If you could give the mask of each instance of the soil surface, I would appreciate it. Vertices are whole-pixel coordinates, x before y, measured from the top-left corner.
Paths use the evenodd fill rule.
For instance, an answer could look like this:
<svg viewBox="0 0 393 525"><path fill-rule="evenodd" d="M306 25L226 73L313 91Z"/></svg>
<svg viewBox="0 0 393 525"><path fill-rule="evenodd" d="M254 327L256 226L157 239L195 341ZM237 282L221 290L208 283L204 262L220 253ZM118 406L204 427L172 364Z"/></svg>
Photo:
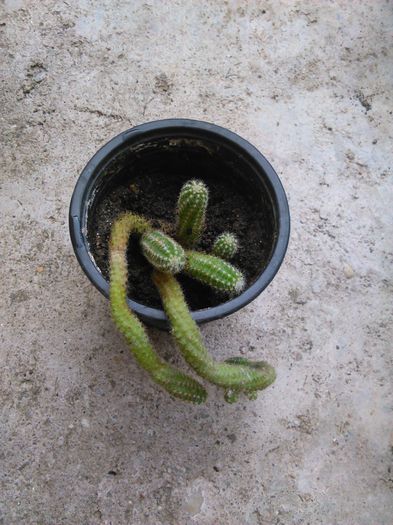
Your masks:
<svg viewBox="0 0 393 525"><path fill-rule="evenodd" d="M123 174L122 180L103 192L90 214L88 232L89 243L96 262L104 275L108 280L108 244L111 226L115 218L124 211L132 211L154 220L154 226L159 227L166 223L174 224L177 197L183 183L190 179L189 175L155 173L151 175L137 174ZM262 209L252 196L243 191L232 180L203 177L209 189L209 201L205 231L198 248L208 252L217 236L224 231L231 231L237 235L241 248L231 262L243 271L248 285L252 284L269 260L272 242L272 230L266 210ZM130 298L151 307L161 308L161 303L158 293L151 280L151 266L141 254L137 236L131 236L128 250L129 272L128 290ZM192 310L215 306L226 301L227 297L182 274L178 276L189 304Z"/></svg>

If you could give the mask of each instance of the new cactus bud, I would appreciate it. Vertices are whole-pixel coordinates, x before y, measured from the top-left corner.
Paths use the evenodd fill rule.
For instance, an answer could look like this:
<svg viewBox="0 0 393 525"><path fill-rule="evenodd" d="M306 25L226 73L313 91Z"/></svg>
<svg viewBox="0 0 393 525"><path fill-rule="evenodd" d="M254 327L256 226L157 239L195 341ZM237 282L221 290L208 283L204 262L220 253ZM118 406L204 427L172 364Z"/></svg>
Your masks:
<svg viewBox="0 0 393 525"><path fill-rule="evenodd" d="M217 290L228 293L232 295L237 295L244 289L245 281L243 274L238 269L228 262L218 257L195 251L186 250L186 264L184 270L188 275Z"/></svg>
<svg viewBox="0 0 393 525"><path fill-rule="evenodd" d="M203 232L205 224L205 219L208 200L208 190L206 186L202 181L196 180L192 180L184 184L179 195L177 207L177 230L176 237L182 245L189 248L194 247L199 241Z"/></svg>
<svg viewBox="0 0 393 525"><path fill-rule="evenodd" d="M157 269L163 272L175 274L179 272L184 268L186 258L184 250L175 240L158 230L153 230L145 233L141 238L140 244L141 244L142 251L147 260Z"/></svg>
<svg viewBox="0 0 393 525"><path fill-rule="evenodd" d="M213 245L212 250L212 254L223 259L228 260L234 257L238 249L238 241L235 235L229 232L225 232L217 237Z"/></svg>

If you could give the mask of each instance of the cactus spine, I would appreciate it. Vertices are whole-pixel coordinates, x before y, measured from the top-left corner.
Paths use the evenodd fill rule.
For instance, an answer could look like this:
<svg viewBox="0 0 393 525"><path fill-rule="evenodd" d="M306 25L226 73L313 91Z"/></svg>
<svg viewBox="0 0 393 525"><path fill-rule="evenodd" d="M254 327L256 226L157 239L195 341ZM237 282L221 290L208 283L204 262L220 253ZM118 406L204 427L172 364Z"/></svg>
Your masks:
<svg viewBox="0 0 393 525"><path fill-rule="evenodd" d="M235 235L229 232L225 232L217 237L213 245L212 250L212 254L223 259L228 260L232 259L236 253L238 249L238 241Z"/></svg>
<svg viewBox="0 0 393 525"><path fill-rule="evenodd" d="M228 402L236 401L239 393L243 392L247 394L250 399L255 399L257 391L265 388L274 382L276 376L273 368L265 362L251 362L244 358L239 357L230 359L222 363L215 362L209 354L203 343L200 332L188 309L182 290L174 276L155 271L153 275L153 279L159 291L164 308L172 326L172 332L178 344L180 350L187 363L202 377L226 389L225 398Z"/></svg>
<svg viewBox="0 0 393 525"><path fill-rule="evenodd" d="M185 264L186 257L183 249L175 240L158 230L153 230L147 232L142 235L140 243L142 248L142 252L149 262L157 269L164 272L175 274L182 270Z"/></svg>
<svg viewBox="0 0 393 525"><path fill-rule="evenodd" d="M125 213L116 220L112 228L110 243L110 300L112 316L119 330L123 334L140 366L144 368L151 376L153 380L174 396L183 400L198 403L205 402L207 395L205 389L195 380L163 362L155 352L139 319L129 310L127 302L127 278L128 274L126 253L129 236L133 232L143 235L151 229L150 223L143 218L131 213Z"/></svg>
<svg viewBox="0 0 393 525"><path fill-rule="evenodd" d="M218 257L195 251L186 250L186 264L184 270L190 276L220 291L228 293L232 295L239 294L245 286L245 280L243 274L231 264Z"/></svg>
<svg viewBox="0 0 393 525"><path fill-rule="evenodd" d="M196 180L192 180L184 184L179 195L177 207L177 230L176 237L183 246L190 248L194 247L200 240L205 224L205 219L208 200L208 190L206 186L202 181Z"/></svg>

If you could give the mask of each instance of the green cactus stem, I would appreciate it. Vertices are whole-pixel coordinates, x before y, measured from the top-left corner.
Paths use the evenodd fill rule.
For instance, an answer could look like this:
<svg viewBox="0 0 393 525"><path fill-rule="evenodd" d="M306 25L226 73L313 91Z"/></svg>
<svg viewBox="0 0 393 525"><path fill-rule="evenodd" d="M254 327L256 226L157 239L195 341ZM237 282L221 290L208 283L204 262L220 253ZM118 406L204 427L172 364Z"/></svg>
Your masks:
<svg viewBox="0 0 393 525"><path fill-rule="evenodd" d="M128 343L139 365L149 373L154 381L160 385L172 395L177 398L199 404L206 400L207 394L203 386L192 378L163 362L155 352L141 323L134 313L130 311L127 302L127 283L128 273L126 252L129 237L131 233L144 234L151 229L149 222L142 217L131 213L125 213L114 222L111 233L110 244L110 298L111 310L114 321Z"/></svg>
<svg viewBox="0 0 393 525"><path fill-rule="evenodd" d="M244 289L245 281L243 274L238 269L228 262L218 257L200 252L190 250L186 250L186 264L184 270L188 275L201 282L208 285L217 290L228 293L231 295L237 295Z"/></svg>
<svg viewBox="0 0 393 525"><path fill-rule="evenodd" d="M236 401L238 394L242 392L247 394L250 399L255 399L257 391L265 388L274 382L276 376L273 368L265 362L251 362L244 358L238 357L230 359L222 363L215 362L209 354L203 343L199 328L191 316L181 288L174 276L155 271L153 275L153 280L159 291L164 308L172 326L172 332L182 354L187 363L202 377L217 385L226 389L225 398L228 402Z"/></svg>
<svg viewBox="0 0 393 525"><path fill-rule="evenodd" d="M213 245L212 250L212 254L223 259L228 260L232 259L236 253L238 249L238 241L235 235L229 232L225 232L217 237Z"/></svg>
<svg viewBox="0 0 393 525"><path fill-rule="evenodd" d="M181 271L184 267L186 258L184 250L177 242L167 235L158 230L152 230L143 234L140 242L143 254L150 263L157 269L164 272L175 274Z"/></svg>
<svg viewBox="0 0 393 525"><path fill-rule="evenodd" d="M202 181L196 180L191 180L184 184L179 195L177 207L177 230L176 237L183 246L190 248L194 247L200 240L203 231L205 226L205 219L208 200L208 190L206 186Z"/></svg>

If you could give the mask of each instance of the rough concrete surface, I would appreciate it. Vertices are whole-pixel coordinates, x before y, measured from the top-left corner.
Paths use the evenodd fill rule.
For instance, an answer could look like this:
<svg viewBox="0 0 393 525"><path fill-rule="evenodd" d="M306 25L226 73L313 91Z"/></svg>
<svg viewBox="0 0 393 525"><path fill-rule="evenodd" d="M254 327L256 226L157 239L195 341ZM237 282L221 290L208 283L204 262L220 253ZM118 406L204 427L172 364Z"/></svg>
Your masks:
<svg viewBox="0 0 393 525"><path fill-rule="evenodd" d="M46 525L160 525L294 525L298 524L391 525L393 521L392 274L392 3L381 0L356 2L238 1L3 0L1 19L2 140L1 169L1 332L0 523ZM69 239L67 217L69 200L79 173L92 154L115 134L140 122L178 116L203 119L228 127L251 141L267 156L281 177L290 201L293 233L284 266L268 289L243 311L202 328L208 346L219 359L232 355L264 358L278 368L277 382L254 401L226 405L220 392L210 386L208 404L196 408L170 399L139 370L108 314L108 303L87 280L76 262ZM150 334L164 356L182 366L168 336L151 329Z"/></svg>

